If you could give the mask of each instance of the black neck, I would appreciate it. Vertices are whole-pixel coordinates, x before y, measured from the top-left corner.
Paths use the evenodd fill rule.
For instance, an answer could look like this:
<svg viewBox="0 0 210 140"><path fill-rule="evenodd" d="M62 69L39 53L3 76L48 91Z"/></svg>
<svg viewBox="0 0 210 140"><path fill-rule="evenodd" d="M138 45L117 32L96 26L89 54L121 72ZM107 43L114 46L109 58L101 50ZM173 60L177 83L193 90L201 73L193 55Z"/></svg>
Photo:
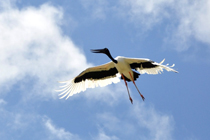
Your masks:
<svg viewBox="0 0 210 140"><path fill-rule="evenodd" d="M117 64L118 63L117 60L116 60L112 57L110 53L107 54L107 55L113 62Z"/></svg>

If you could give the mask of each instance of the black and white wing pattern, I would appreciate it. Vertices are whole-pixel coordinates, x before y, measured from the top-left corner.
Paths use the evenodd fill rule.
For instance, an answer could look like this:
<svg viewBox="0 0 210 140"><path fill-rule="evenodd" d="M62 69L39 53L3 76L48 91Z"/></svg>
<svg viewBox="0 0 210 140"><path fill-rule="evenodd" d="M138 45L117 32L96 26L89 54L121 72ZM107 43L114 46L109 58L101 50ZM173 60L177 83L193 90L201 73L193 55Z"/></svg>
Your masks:
<svg viewBox="0 0 210 140"><path fill-rule="evenodd" d="M161 74L163 72L163 68L164 69L168 71L172 71L176 73L178 73L178 71L174 70L172 67L176 66L175 65L174 63L172 66L168 66L168 64L164 65L163 66L163 62L166 60L164 59L159 63L153 61L149 59L141 58L126 58L125 61L130 64L130 66L131 68L136 70L141 74L146 74L144 73L151 74Z"/></svg>
<svg viewBox="0 0 210 140"><path fill-rule="evenodd" d="M59 95L61 99L65 97L67 99L71 96L82 91L84 91L88 88L92 88L100 86L101 87L105 86L112 83L116 83L120 81L119 77L117 75L118 72L113 62L110 62L99 66L93 67L88 68L82 72L77 76L71 80L67 81L60 82L60 83L64 83L66 85L61 86L60 85L61 89L56 91L61 92Z"/></svg>

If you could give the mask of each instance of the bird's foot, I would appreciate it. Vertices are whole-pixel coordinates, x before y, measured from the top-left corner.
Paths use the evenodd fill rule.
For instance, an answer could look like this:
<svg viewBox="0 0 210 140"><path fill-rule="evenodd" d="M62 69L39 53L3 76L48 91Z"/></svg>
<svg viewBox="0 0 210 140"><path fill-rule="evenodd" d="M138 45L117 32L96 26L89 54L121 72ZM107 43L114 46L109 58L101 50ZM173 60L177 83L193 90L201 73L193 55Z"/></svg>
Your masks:
<svg viewBox="0 0 210 140"><path fill-rule="evenodd" d="M131 102L132 105L133 103L133 101L131 97L129 97L129 98Z"/></svg>
<svg viewBox="0 0 210 140"><path fill-rule="evenodd" d="M142 94L141 94L140 94L144 102L145 98Z"/></svg>

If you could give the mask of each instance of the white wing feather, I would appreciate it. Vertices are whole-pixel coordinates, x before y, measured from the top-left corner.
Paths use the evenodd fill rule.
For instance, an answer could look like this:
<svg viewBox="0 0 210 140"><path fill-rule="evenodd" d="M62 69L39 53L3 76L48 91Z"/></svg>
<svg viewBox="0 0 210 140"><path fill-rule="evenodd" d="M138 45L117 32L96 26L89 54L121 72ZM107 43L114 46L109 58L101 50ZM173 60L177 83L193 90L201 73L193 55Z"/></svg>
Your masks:
<svg viewBox="0 0 210 140"><path fill-rule="evenodd" d="M60 99L64 98L65 96L67 100L70 96L71 96L75 94L82 92L80 91L84 91L88 88L102 87L103 87L112 83L116 83L120 82L120 81L119 77L112 77L114 78L110 78L101 80L90 80L86 79L85 81L82 81L78 83L74 83L74 79L67 81L63 82L59 82L59 83L63 83L66 85L62 86L59 86L63 89L59 90L55 90L62 93L59 94L60 97L61 95Z"/></svg>

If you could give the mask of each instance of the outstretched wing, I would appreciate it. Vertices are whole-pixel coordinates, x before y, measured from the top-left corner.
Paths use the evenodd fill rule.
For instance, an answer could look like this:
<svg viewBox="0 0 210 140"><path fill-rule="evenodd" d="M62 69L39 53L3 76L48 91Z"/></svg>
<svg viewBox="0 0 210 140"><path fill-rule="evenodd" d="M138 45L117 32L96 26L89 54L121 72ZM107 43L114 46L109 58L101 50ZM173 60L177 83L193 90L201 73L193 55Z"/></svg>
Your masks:
<svg viewBox="0 0 210 140"><path fill-rule="evenodd" d="M116 83L120 81L119 77L117 77L117 74L118 72L113 62L110 62L103 65L88 68L82 72L77 76L71 80L67 81L59 82L66 84L63 86L61 86L61 89L56 91L62 92L58 95L61 96L60 99L66 97L66 99L73 95L82 91L84 91L88 88L92 88L100 86L101 87L105 86L112 83Z"/></svg>
<svg viewBox="0 0 210 140"><path fill-rule="evenodd" d="M176 66L174 64L171 66L161 64L166 60L164 59L159 63L153 61L149 59L141 58L126 58L125 61L130 64L130 66L131 68L136 70L140 72L140 74L146 74L144 73L151 74L159 74L163 72L163 68L164 69L168 71L172 71L178 73L178 71L174 70L172 67Z"/></svg>

